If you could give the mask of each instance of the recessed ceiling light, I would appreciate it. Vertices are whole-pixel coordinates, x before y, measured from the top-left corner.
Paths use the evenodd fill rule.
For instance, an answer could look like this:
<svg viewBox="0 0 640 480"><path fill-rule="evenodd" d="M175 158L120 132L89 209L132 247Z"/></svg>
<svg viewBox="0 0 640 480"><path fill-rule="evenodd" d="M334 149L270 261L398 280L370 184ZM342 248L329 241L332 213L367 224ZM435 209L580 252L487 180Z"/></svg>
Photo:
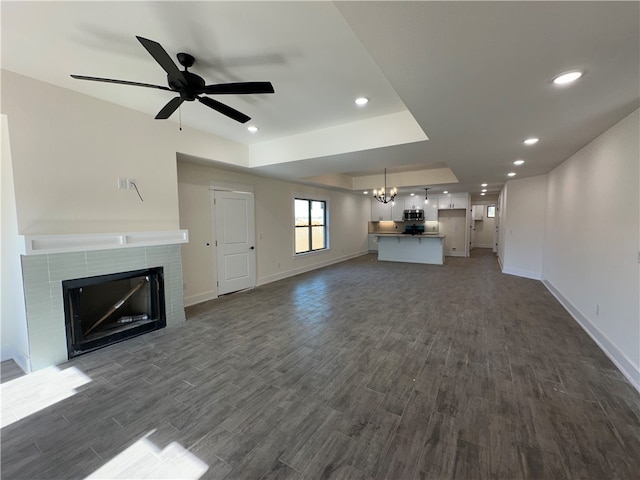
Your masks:
<svg viewBox="0 0 640 480"><path fill-rule="evenodd" d="M256 126L252 126L254 125L247 127L247 130L252 133L255 133L260 129Z"/></svg>
<svg viewBox="0 0 640 480"><path fill-rule="evenodd" d="M524 164L525 162L525 161L521 159L517 159L519 160L513 161L514 165L518 166Z"/></svg>
<svg viewBox="0 0 640 480"><path fill-rule="evenodd" d="M410 193L410 196L415 196L415 193Z"/></svg>
<svg viewBox="0 0 640 480"><path fill-rule="evenodd" d="M482 187L486 187L489 185L486 183L481 184Z"/></svg>
<svg viewBox="0 0 640 480"><path fill-rule="evenodd" d="M442 193L446 194L450 193L446 190Z"/></svg>
<svg viewBox="0 0 640 480"><path fill-rule="evenodd" d="M533 145L535 144L540 140L537 138L532 137L532 138L525 139L523 143L526 145Z"/></svg>
<svg viewBox="0 0 640 480"><path fill-rule="evenodd" d="M363 106L367 104L369 100L368 98L364 97L359 97L355 99L355 101L356 105L361 106Z"/></svg>
<svg viewBox="0 0 640 480"><path fill-rule="evenodd" d="M368 191L364 191L363 194L366 195L368 194Z"/></svg>
<svg viewBox="0 0 640 480"><path fill-rule="evenodd" d="M487 189L482 189L482 193L488 192L487 191Z"/></svg>
<svg viewBox="0 0 640 480"><path fill-rule="evenodd" d="M553 84L560 86L565 85L571 84L577 80L582 76L583 76L583 72L579 70L571 70L573 71L564 72L558 75L552 79Z"/></svg>
<svg viewBox="0 0 640 480"><path fill-rule="evenodd" d="M484 193L479 194L482 196L485 196L487 194L483 192Z"/></svg>
<svg viewBox="0 0 640 480"><path fill-rule="evenodd" d="M516 176L516 173L514 172L509 172L507 175L507 176L512 177Z"/></svg>

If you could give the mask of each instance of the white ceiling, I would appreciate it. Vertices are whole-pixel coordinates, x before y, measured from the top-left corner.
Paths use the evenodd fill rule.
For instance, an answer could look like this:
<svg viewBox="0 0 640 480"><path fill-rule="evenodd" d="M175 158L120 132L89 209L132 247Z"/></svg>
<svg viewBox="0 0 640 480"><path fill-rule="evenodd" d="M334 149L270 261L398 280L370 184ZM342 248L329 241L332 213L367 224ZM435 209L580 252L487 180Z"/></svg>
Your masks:
<svg viewBox="0 0 640 480"><path fill-rule="evenodd" d="M249 115L261 131L252 136L243 126L197 103L183 104L182 124L250 145L257 152L296 141L308 145L303 155L280 158L278 162L261 161L252 171L299 181L307 177L340 174L347 178L391 171L451 169L459 183L434 185L434 193L442 190L479 192L481 182L488 182L490 192L498 192L512 169L519 178L546 173L640 105L640 3L636 2L243 2L2 2L2 68L154 115L173 95L167 91L70 79L70 73L166 85L166 75L134 37L138 35L160 42L172 57L181 50L193 54L198 62L190 69L210 83L271 80L276 94L214 97ZM549 84L555 74L579 66L587 73L576 85L560 89ZM365 108L357 108L352 100L361 94L372 99ZM537 146L525 147L521 142L530 135L541 138ZM414 126L386 121L400 116ZM366 125L378 125L369 136L361 132ZM341 146L314 150L314 143ZM518 168L511 163L519 157L527 162ZM400 126L412 135L399 135ZM176 114L166 121L179 121Z"/></svg>

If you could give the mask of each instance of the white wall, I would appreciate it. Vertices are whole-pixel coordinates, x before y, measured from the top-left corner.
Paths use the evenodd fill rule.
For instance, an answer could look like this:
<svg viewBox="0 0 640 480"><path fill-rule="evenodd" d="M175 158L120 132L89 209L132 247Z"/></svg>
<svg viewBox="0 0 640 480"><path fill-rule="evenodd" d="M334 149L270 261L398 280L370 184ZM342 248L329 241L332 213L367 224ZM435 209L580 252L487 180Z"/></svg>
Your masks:
<svg viewBox="0 0 640 480"><path fill-rule="evenodd" d="M10 122L19 233L24 234L87 233L165 230L177 229L179 224L176 161L176 152L208 158L214 154L217 161L242 165L248 163L248 147L209 134L185 128L180 132L175 122L154 120L151 116L10 72L3 70L1 107ZM145 201L140 201L134 190L117 190L117 177L135 178Z"/></svg>
<svg viewBox="0 0 640 480"><path fill-rule="evenodd" d="M339 192L252 175L184 161L178 161L178 185L180 208L180 227L190 231L190 243L183 246L183 271L185 286L185 304L189 305L217 297L215 260L210 195L210 185L217 183L235 183L253 186L255 196L257 285L270 282L359 255L368 253L368 219L370 215L370 199L361 195ZM296 194L329 201L330 247L328 251L301 256L293 256L293 199Z"/></svg>
<svg viewBox="0 0 640 480"><path fill-rule="evenodd" d="M544 242L547 175L508 181L503 189L500 216L500 234L502 238L502 247L499 251L503 272L533 279L542 279L543 252Z"/></svg>
<svg viewBox="0 0 640 480"><path fill-rule="evenodd" d="M608 354L640 391L640 272L638 261L640 241L639 112L635 111L548 174L547 211L545 226L544 259L544 271L545 283Z"/></svg>
<svg viewBox="0 0 640 480"><path fill-rule="evenodd" d="M24 239L18 233L16 206L14 192L12 160L9 137L8 121L6 115L1 115L2 137L2 147L0 171L0 204L1 208L0 255L0 312L1 360L14 359L23 370L30 371L29 351L27 327L20 257L25 251Z"/></svg>

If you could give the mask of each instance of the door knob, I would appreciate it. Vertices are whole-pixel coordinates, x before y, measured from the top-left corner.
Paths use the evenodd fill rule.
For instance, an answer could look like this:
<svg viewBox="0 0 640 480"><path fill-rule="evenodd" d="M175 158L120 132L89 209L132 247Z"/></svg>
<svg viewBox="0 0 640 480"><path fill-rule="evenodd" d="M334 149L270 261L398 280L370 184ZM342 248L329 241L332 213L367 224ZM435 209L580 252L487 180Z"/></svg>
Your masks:
<svg viewBox="0 0 640 480"><path fill-rule="evenodd" d="M253 246L251 246L250 249L253 250L256 248Z"/></svg>

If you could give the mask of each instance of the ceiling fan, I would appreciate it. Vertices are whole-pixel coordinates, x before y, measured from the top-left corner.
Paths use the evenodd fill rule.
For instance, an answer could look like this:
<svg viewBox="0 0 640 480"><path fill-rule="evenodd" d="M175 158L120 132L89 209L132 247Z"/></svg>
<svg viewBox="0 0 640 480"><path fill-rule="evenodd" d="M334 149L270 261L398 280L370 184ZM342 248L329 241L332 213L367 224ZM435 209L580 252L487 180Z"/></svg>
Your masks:
<svg viewBox="0 0 640 480"><path fill-rule="evenodd" d="M173 98L160 110L155 119L168 119L184 101L192 101L197 100L201 103L241 123L245 123L250 120L250 117L229 106L203 95L214 94L270 94L275 92L271 82L243 82L206 85L204 80L199 76L186 70L195 63L195 58L187 53L177 53L178 62L185 68L181 72L163 47L157 42L138 36L136 38L156 61L167 72L168 87L122 80L76 75L70 75L75 79L96 81L152 88L175 92L180 95Z"/></svg>

